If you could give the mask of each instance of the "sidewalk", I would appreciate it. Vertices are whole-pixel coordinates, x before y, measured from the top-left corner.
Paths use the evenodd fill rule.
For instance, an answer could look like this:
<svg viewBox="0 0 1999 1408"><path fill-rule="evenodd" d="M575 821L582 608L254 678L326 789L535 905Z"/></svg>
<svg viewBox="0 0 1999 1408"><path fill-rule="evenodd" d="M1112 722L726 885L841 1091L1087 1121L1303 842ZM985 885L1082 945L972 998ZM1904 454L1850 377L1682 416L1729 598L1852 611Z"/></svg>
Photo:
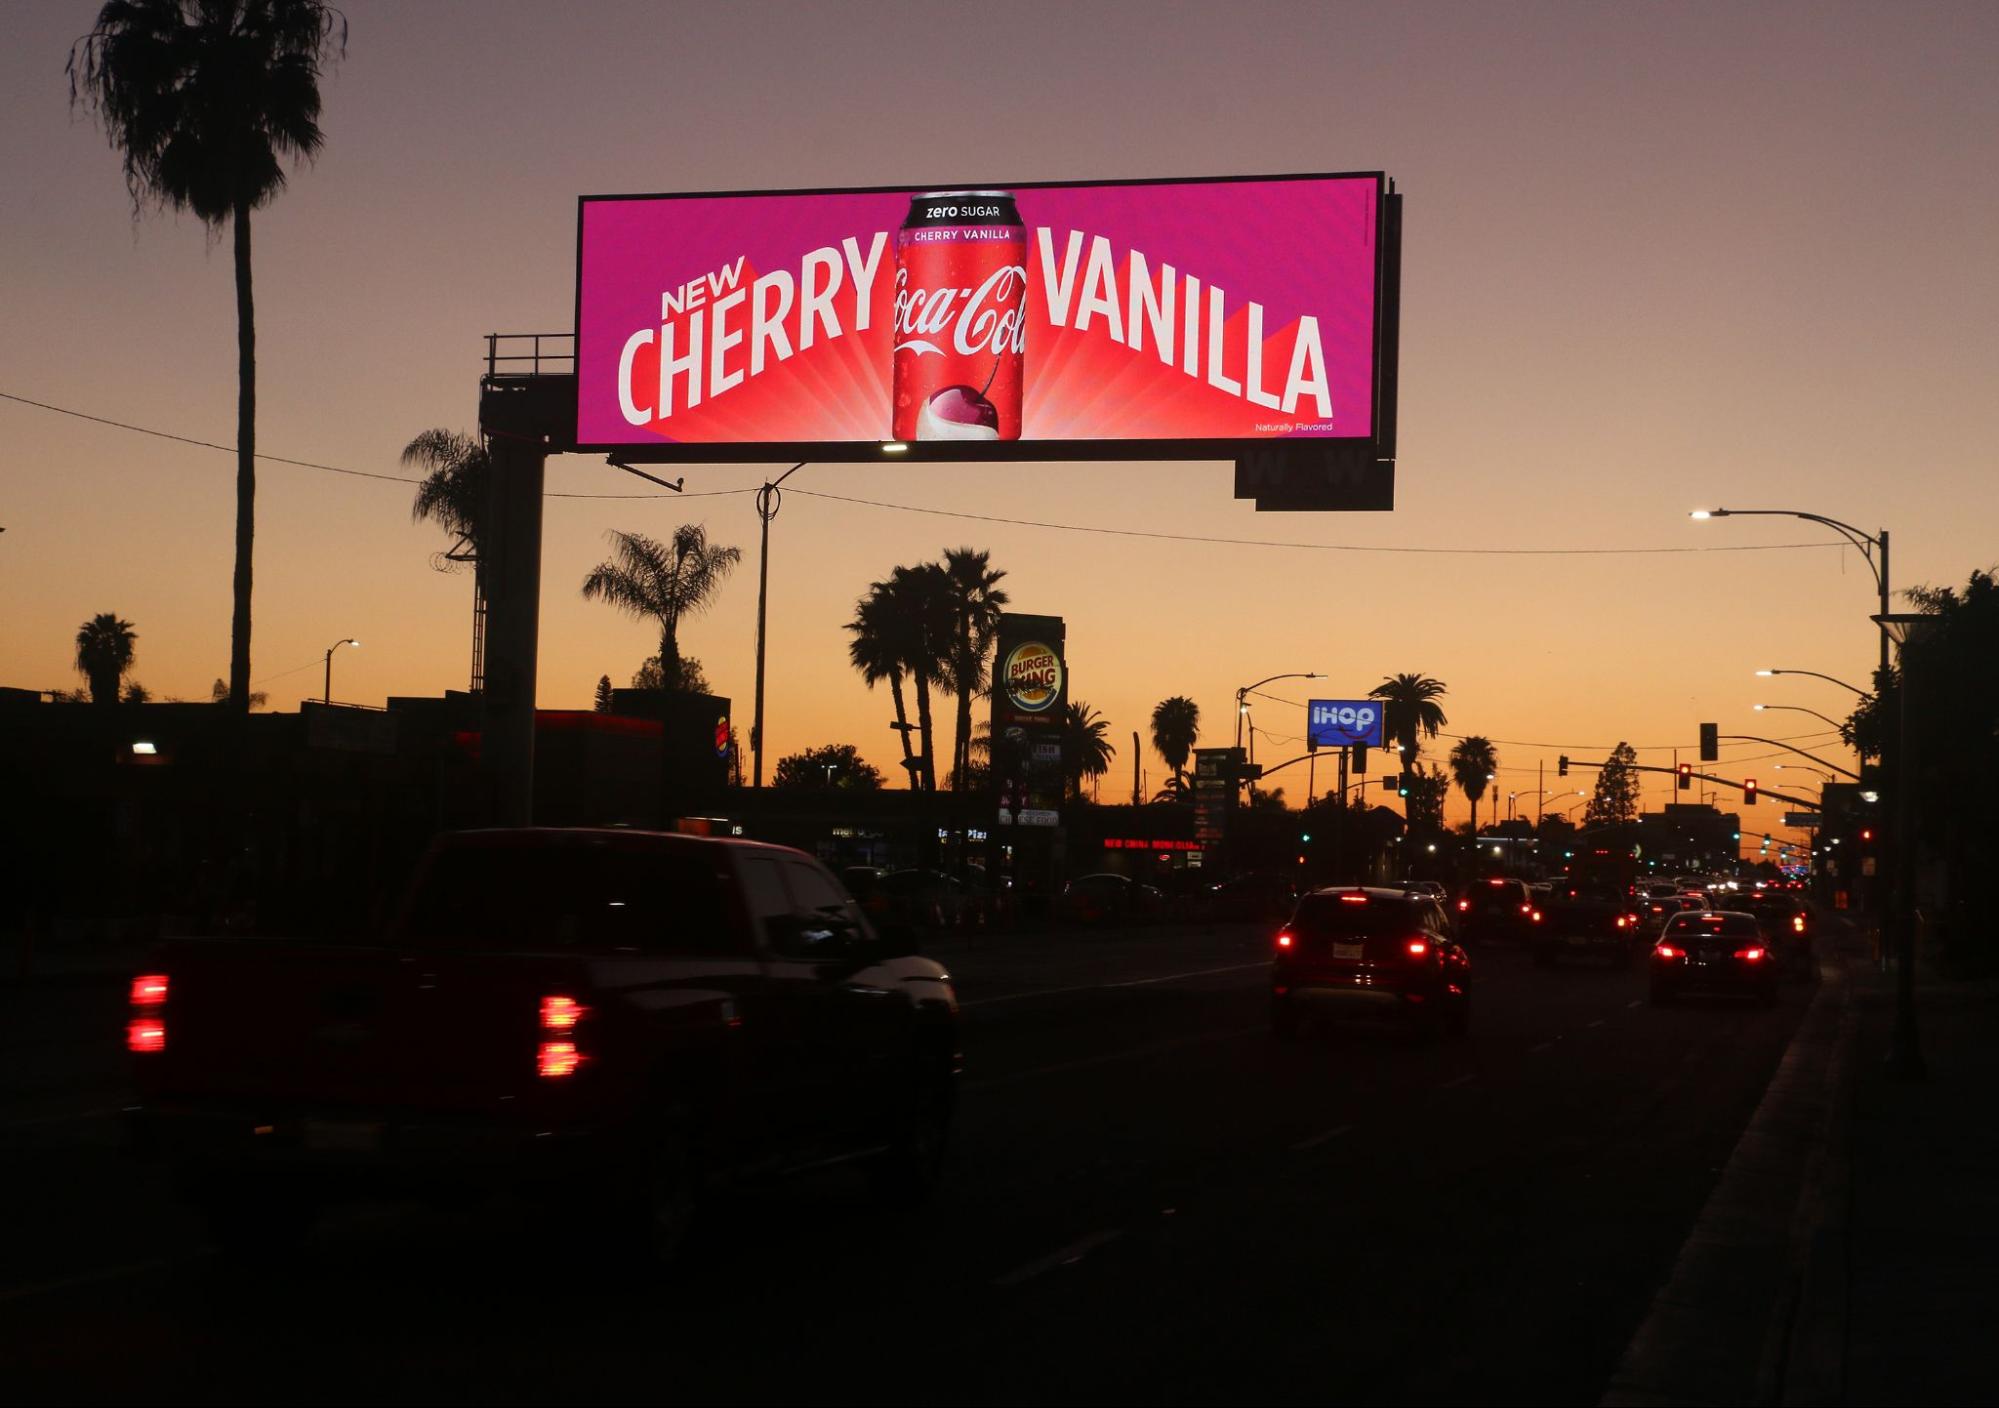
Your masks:
<svg viewBox="0 0 1999 1408"><path fill-rule="evenodd" d="M1925 1082L1904 1085L1887 1078L1884 1068L1893 1013L1893 975L1869 969L1857 977L1854 996L1858 1022L1848 1146L1852 1179L1846 1231L1847 1296L1843 1403L1990 1403L1994 1394L1989 1358L1999 1287L1999 1125L1992 1116L1999 1085L1999 981L1949 982L1919 970L1918 1027L1929 1074Z"/></svg>
<svg viewBox="0 0 1999 1408"><path fill-rule="evenodd" d="M1999 1084L1999 982L1953 982L1923 971L1917 992L1919 1029L1930 1078L1917 1084L1892 1081L1884 1068L1894 1013L1894 974L1876 967L1867 936L1841 928L1824 938L1820 990L1643 1324L1639 1327L1602 1400L1603 1404L1967 1404L1993 1401L1985 1357L1999 1277L1999 1221L1991 1213L1999 1179L1999 1126L1988 1115Z"/></svg>

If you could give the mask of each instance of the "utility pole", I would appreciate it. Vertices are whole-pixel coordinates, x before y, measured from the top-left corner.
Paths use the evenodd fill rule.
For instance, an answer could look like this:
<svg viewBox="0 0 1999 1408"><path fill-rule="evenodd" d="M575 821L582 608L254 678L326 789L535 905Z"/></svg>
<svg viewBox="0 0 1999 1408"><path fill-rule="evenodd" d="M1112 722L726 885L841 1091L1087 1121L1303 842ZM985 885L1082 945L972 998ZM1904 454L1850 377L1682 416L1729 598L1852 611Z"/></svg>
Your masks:
<svg viewBox="0 0 1999 1408"><path fill-rule="evenodd" d="M755 505L761 524L754 697L754 718L752 730L752 787L760 790L763 780L764 733L764 700L769 540L770 523L781 507L780 485L807 462L796 463L775 481L767 481L756 491Z"/></svg>
<svg viewBox="0 0 1999 1408"><path fill-rule="evenodd" d="M1132 730L1134 783L1133 804L1136 807L1143 804L1143 794L1141 770L1142 757L1139 731Z"/></svg>

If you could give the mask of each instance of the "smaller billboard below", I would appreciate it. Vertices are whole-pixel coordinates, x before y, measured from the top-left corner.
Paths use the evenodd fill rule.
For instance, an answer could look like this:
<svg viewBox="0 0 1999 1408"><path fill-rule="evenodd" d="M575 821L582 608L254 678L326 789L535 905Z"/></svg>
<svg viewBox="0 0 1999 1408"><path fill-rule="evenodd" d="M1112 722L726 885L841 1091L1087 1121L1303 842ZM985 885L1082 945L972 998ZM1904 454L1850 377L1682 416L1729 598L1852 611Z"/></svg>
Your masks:
<svg viewBox="0 0 1999 1408"><path fill-rule="evenodd" d="M1786 811L1783 817L1783 824L1789 827L1804 829L1813 829L1820 826L1822 818L1819 812L1793 811Z"/></svg>
<svg viewBox="0 0 1999 1408"><path fill-rule="evenodd" d="M1358 745L1381 747L1384 742L1383 729L1384 703L1376 699L1352 700L1313 700L1308 703L1307 735L1309 746L1316 748L1346 748Z"/></svg>

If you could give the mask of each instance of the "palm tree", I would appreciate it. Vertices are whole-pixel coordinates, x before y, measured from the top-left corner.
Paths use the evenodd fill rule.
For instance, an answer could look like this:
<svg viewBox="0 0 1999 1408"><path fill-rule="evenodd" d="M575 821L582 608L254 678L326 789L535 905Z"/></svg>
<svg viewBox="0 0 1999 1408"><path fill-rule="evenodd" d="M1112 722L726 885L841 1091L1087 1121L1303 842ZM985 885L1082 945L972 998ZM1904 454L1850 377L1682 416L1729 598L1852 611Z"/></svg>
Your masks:
<svg viewBox="0 0 1999 1408"><path fill-rule="evenodd" d="M321 0L105 0L92 31L72 46L67 66L73 102L95 111L115 148L122 149L124 171L137 215L149 207L191 211L214 232L228 221L233 234L238 354L237 498L229 702L239 713L249 710L254 521L256 368L251 256L251 212L268 204L286 185L285 163L312 159L323 145L318 80L329 59L344 55L347 27L341 14Z"/></svg>
<svg viewBox="0 0 1999 1408"><path fill-rule="evenodd" d="M133 624L110 613L100 613L84 623L76 634L76 669L86 677L92 702L102 706L119 703L121 680L134 661L136 635Z"/></svg>
<svg viewBox="0 0 1999 1408"><path fill-rule="evenodd" d="M990 567L990 552L963 547L945 550L943 569L952 592L952 633L947 664L949 686L956 698L956 727L951 771L956 791L968 773L968 752L972 731L973 700L988 687L987 660L1008 595L996 586L1007 573Z"/></svg>
<svg viewBox="0 0 1999 1408"><path fill-rule="evenodd" d="M1062 738L1063 760L1072 800L1080 803L1084 778L1099 778L1108 771L1116 750L1108 737L1109 721L1082 700L1071 700L1063 708L1059 724Z"/></svg>
<svg viewBox="0 0 1999 1408"><path fill-rule="evenodd" d="M215 704L225 704L229 702L229 690L227 682L217 677L212 686L211 693L211 702ZM263 691L252 691L249 697L250 707L253 711L263 707L268 701L268 693Z"/></svg>
<svg viewBox="0 0 1999 1408"><path fill-rule="evenodd" d="M856 605L854 619L844 627L853 636L849 643L850 662L870 688L885 681L890 685L895 711L895 726L901 740L905 783L914 791L919 781L903 689L909 646L908 619L896 597L896 588L892 582L876 581Z"/></svg>
<svg viewBox="0 0 1999 1408"><path fill-rule="evenodd" d="M1498 767L1494 743L1482 736L1473 735L1462 738L1452 749L1449 758L1451 777L1470 801L1472 835L1476 837L1476 809Z"/></svg>
<svg viewBox="0 0 1999 1408"><path fill-rule="evenodd" d="M899 638L903 647L902 668L914 686L922 746L917 760L925 791L936 792L934 733L930 688L947 683L952 626L954 592L942 566L933 562L911 567L895 567L890 576L890 593L903 622Z"/></svg>
<svg viewBox="0 0 1999 1408"><path fill-rule="evenodd" d="M1159 702L1153 711L1151 721L1152 742L1184 791L1187 785L1186 766L1199 735L1199 706L1186 696L1171 696Z"/></svg>
<svg viewBox="0 0 1999 1408"><path fill-rule="evenodd" d="M452 546L433 556L432 566L444 572L469 564L474 574L471 690L483 689L483 649L486 612L485 580L481 550L492 475L491 459L483 442L477 436L440 429L420 431L403 450L402 464L427 471L412 503L412 521L431 520L455 538Z"/></svg>
<svg viewBox="0 0 1999 1408"><path fill-rule="evenodd" d="M702 525L683 525L675 529L667 544L641 534L613 531L607 535L615 550L614 557L601 563L587 574L581 589L585 600L601 599L635 617L656 619L660 627L660 668L664 686L678 691L686 685L676 633L681 620L706 608L724 578L741 558L739 548L710 544Z"/></svg>
<svg viewBox="0 0 1999 1408"><path fill-rule="evenodd" d="M1380 698L1395 706L1391 717L1392 737L1402 750L1400 767L1404 770L1414 770L1420 751L1420 736L1434 738L1448 721L1446 715L1434 701L1448 692L1442 681L1415 673L1403 673L1388 678L1369 692L1371 697Z"/></svg>

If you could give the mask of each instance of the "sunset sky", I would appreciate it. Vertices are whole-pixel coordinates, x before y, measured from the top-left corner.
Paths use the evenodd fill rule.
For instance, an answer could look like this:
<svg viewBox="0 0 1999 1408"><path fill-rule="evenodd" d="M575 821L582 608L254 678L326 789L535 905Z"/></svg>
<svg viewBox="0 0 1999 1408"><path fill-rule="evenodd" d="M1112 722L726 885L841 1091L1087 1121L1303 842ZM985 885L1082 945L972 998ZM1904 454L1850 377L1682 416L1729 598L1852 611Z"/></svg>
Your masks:
<svg viewBox="0 0 1999 1408"><path fill-rule="evenodd" d="M892 705L848 668L843 623L871 579L960 543L991 549L1017 609L1066 616L1073 693L1105 713L1120 751L1102 797L1129 796L1131 733L1169 693L1199 701L1209 744L1228 742L1234 687L1280 671L1322 672L1315 694L1357 695L1397 670L1444 679L1449 730L1499 740L1502 804L1562 752L1595 758L1624 738L1656 764L1716 719L1724 732L1825 736L1810 715L1754 715L1759 699L1844 714L1848 696L1815 680L1756 680L1757 666L1810 668L1863 683L1876 651L1868 568L1819 528L1779 518L1690 523L1692 506L1802 507L1893 533L1896 582L1954 584L1999 556L1999 5L1931 5L394 5L348 0L349 52L324 83L326 151L255 224L262 452L388 475L415 431L474 428L485 333L570 328L578 194L1385 169L1406 197L1401 446L1394 514L1260 514L1233 498L1226 464L812 465L795 476L772 535L768 764L802 746L851 741L893 775ZM208 441L232 441L236 387L230 251L191 217L134 218L116 157L93 119L71 110L63 60L97 5L35 0L0 8L0 392ZM137 676L158 696L204 698L229 659L233 457L0 401L0 685L74 688L73 633L90 614L112 610L138 626ZM268 463L260 466L253 676L281 709L319 691L321 651L344 636L334 694L361 703L466 685L471 579L431 570L441 533L410 522L411 486ZM579 595L611 528L665 535L687 520L744 549L743 566L681 640L747 724L753 682L757 466L689 466L681 499L579 455L550 461L551 492L546 515L540 703L585 708L600 674L622 684L656 645L654 631ZM1299 753L1304 710L1259 702L1260 759ZM1198 542L1017 526L970 515L1253 542ZM1781 807L1760 806L1748 828L1775 830ZM1768 756L1739 768L1780 785Z"/></svg>

